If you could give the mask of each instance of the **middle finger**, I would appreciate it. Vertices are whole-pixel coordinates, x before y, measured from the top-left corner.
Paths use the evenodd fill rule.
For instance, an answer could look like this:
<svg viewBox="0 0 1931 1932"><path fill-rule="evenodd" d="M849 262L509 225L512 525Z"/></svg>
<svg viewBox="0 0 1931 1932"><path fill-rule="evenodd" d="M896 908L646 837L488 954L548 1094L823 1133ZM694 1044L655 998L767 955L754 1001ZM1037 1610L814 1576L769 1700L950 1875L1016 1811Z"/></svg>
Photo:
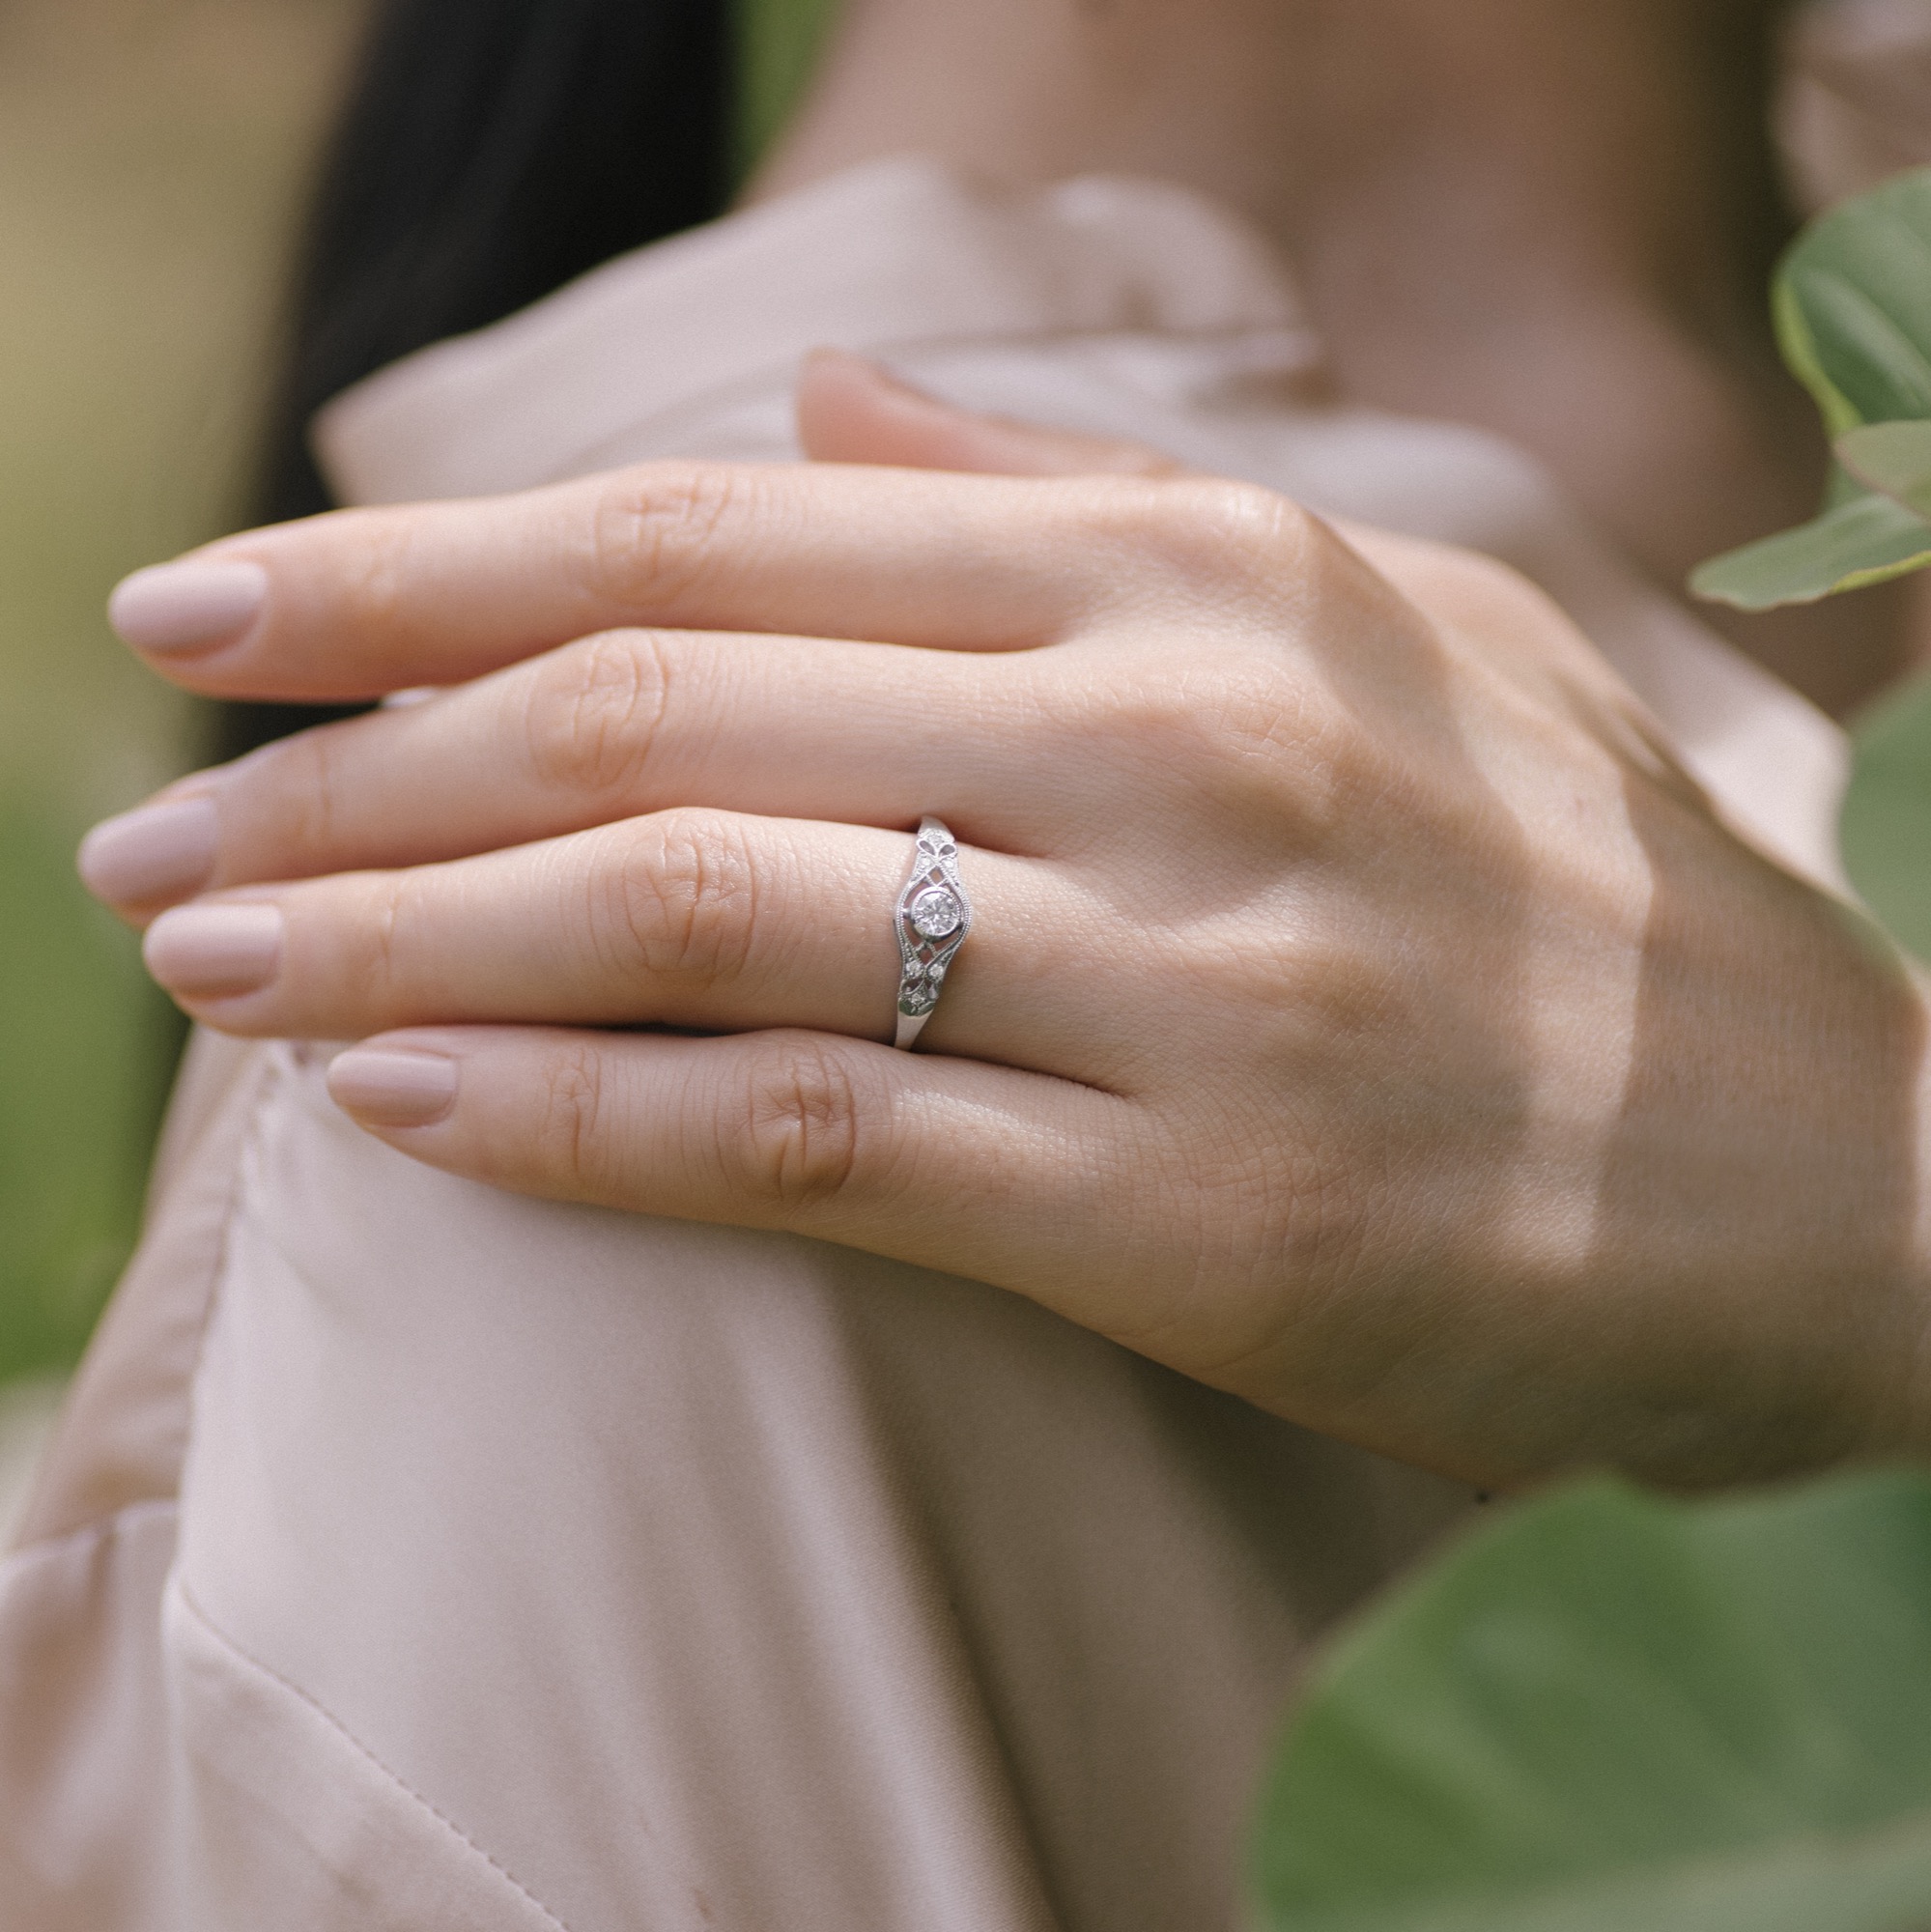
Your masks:
<svg viewBox="0 0 1931 1932"><path fill-rule="evenodd" d="M98 895L138 918L196 893L344 870L418 866L540 839L678 805L891 827L931 810L957 817L1005 849L1027 849L1021 821L1036 821L1057 762L1037 755L1024 721L1039 711L1051 654L991 657L874 644L737 635L625 631L588 639L426 700L307 731L215 771L197 774L91 834L80 854L81 876ZM995 708L1008 728L976 729Z"/></svg>

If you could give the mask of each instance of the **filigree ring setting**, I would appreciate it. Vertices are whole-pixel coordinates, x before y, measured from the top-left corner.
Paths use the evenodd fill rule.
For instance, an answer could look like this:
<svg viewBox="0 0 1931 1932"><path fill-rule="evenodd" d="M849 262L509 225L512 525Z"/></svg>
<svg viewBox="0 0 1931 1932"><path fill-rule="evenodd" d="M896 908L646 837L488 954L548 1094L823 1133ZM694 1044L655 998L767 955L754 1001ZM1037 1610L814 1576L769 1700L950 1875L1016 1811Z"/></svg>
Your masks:
<svg viewBox="0 0 1931 1932"><path fill-rule="evenodd" d="M951 962L970 930L974 912L959 876L957 844L944 822L927 814L922 821L907 880L898 899L895 923L901 958L895 1046L909 1051L938 1003Z"/></svg>

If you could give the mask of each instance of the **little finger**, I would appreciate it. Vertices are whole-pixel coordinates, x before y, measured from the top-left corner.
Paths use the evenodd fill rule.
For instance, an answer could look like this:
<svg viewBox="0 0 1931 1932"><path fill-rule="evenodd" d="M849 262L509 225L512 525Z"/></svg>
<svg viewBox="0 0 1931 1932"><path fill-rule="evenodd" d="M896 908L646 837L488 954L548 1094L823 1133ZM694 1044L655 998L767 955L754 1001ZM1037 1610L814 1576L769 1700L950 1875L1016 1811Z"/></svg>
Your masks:
<svg viewBox="0 0 1931 1932"><path fill-rule="evenodd" d="M1121 1336L1164 1327L1190 1289L1193 1269L1183 1257L1168 1267L1148 1247L1144 1231L1154 1210L1136 1155L1150 1133L1135 1103L1074 1083L973 1062L904 1054L847 1038L791 1031L709 1040L523 1028L457 1028L386 1035L338 1056L329 1071L330 1093L357 1123L419 1161L516 1191L680 1218L792 1231L1030 1293L1071 1319Z"/></svg>

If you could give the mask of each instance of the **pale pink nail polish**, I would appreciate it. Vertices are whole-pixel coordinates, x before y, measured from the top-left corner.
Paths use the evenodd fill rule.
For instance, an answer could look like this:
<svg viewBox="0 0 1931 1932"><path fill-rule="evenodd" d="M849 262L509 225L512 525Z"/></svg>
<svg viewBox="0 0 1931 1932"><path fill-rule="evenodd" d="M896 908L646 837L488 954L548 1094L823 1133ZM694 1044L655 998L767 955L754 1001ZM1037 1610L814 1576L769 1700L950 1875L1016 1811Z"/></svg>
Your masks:
<svg viewBox="0 0 1931 1932"><path fill-rule="evenodd" d="M147 806L98 824L81 841L76 866L82 882L94 895L110 904L140 905L191 894L203 888L213 870L218 847L219 818L213 798L203 796Z"/></svg>
<svg viewBox="0 0 1931 1932"><path fill-rule="evenodd" d="M272 980L280 966L285 926L281 911L270 904L230 904L182 906L163 913L149 929L142 949L149 971L168 991L189 998L232 997L258 991Z"/></svg>
<svg viewBox="0 0 1931 1932"><path fill-rule="evenodd" d="M423 1051L357 1046L341 1054L329 1065L327 1089L337 1105L358 1121L378 1126L412 1127L432 1124L446 1116L454 1104L458 1082L458 1063L445 1056Z"/></svg>
<svg viewBox="0 0 1931 1932"><path fill-rule="evenodd" d="M123 639L136 649L163 655L208 646L238 636L258 617L267 600L269 577L262 564L239 559L189 558L137 571L118 584L108 603L109 623Z"/></svg>

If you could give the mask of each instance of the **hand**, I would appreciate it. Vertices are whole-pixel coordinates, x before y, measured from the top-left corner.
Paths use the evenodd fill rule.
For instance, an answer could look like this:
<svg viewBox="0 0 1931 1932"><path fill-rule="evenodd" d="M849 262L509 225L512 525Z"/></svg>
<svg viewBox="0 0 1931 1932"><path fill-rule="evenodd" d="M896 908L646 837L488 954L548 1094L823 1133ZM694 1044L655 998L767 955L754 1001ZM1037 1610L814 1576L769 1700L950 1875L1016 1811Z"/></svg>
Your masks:
<svg viewBox="0 0 1931 1932"><path fill-rule="evenodd" d="M149 929L154 970L196 1017L231 1032L367 1039L333 1067L336 1095L367 1128L419 1160L533 1193L812 1235L1003 1285L1166 1363L1311 1426L1490 1483L1598 1460L1690 1483L1926 1443L1917 1116L1923 1018L1917 987L1855 916L1751 853L1719 825L1598 657L1533 590L1481 559L1359 533L1355 545L1264 491L1159 475L1027 480L865 469L676 465L480 503L349 513L231 540L202 554L228 572L124 599L127 627L176 645L156 665L197 691L325 699L453 684L440 697L313 732L164 794L164 819L99 838L92 873L136 918L196 891ZM897 965L890 923L916 820L929 810L957 833L979 921L917 1056L887 1048ZM903 454L918 415L882 393L830 415ZM183 611L233 598L221 635L184 642ZM1078 446L1048 441L1038 467L1081 468Z"/></svg>

